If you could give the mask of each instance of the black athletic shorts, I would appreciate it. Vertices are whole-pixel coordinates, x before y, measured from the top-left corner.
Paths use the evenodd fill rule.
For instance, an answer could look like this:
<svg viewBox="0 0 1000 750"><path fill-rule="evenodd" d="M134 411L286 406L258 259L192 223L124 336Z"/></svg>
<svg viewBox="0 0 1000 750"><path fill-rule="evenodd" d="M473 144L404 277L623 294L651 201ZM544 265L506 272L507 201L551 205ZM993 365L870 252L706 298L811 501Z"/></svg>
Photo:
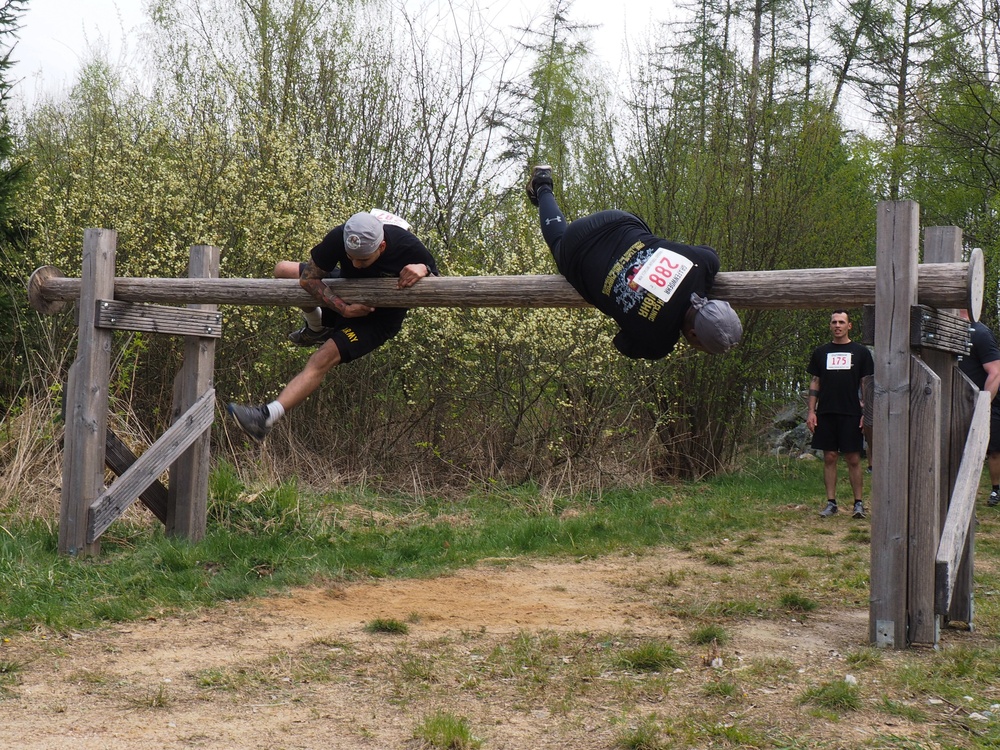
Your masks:
<svg viewBox="0 0 1000 750"><path fill-rule="evenodd" d="M333 311L323 307L323 325L329 330L324 339L335 341L341 356L341 363L346 363L359 358L375 350L397 334L401 327L397 325L390 325L374 315L355 318L345 318Z"/></svg>
<svg viewBox="0 0 1000 750"><path fill-rule="evenodd" d="M1000 404L996 403L1000 400L1000 395L991 405L990 428L990 436L988 446L988 453L996 453L1000 452Z"/></svg>
<svg viewBox="0 0 1000 750"><path fill-rule="evenodd" d="M341 356L341 363L346 363L359 358L373 351L400 332L407 311L400 308L387 308L377 309L368 316L353 318L345 318L331 308L321 307L323 326L329 330L324 339L335 341ZM339 267L327 274L327 278L341 278ZM307 264L301 263L300 274Z"/></svg>
<svg viewBox="0 0 1000 750"><path fill-rule="evenodd" d="M842 453L860 453L863 447L863 435L860 425L861 415L825 414L818 414L817 419L817 424L813 435L812 448L816 450L829 451L836 451Z"/></svg>

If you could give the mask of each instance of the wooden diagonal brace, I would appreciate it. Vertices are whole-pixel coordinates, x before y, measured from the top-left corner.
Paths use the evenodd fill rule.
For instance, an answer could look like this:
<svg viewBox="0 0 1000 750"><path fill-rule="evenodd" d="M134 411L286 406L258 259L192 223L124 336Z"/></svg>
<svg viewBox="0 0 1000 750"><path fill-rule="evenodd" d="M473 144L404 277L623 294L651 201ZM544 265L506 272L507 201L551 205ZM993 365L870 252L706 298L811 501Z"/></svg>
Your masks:
<svg viewBox="0 0 1000 750"><path fill-rule="evenodd" d="M138 497L152 481L166 470L214 421L215 391L210 389L162 435L127 471L95 499L89 507L87 541L94 542Z"/></svg>

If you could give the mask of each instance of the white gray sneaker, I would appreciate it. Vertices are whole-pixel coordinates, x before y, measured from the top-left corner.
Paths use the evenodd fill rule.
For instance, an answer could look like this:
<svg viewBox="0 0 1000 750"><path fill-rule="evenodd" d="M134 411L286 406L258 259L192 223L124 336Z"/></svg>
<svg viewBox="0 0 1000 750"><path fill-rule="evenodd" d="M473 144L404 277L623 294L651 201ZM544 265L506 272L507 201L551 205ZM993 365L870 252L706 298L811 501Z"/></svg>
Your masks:
<svg viewBox="0 0 1000 750"><path fill-rule="evenodd" d="M819 514L822 517L829 517L835 515L838 511L838 507L837 503L829 500L826 506Z"/></svg>
<svg viewBox="0 0 1000 750"><path fill-rule="evenodd" d="M865 517L864 507L862 501L856 501L854 504L852 517L856 519L864 519Z"/></svg>
<svg viewBox="0 0 1000 750"><path fill-rule="evenodd" d="M272 428L266 422L269 414L266 406L247 406L234 403L228 403L227 412L234 418L241 429L250 437L258 442L262 442Z"/></svg>

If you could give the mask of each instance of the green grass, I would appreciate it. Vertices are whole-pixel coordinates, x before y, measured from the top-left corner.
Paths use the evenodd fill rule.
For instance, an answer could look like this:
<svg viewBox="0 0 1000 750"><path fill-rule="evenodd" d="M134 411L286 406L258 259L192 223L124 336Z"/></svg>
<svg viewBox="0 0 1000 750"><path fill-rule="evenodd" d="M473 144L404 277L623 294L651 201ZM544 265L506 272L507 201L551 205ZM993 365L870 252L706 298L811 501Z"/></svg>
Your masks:
<svg viewBox="0 0 1000 750"><path fill-rule="evenodd" d="M482 741L474 736L468 718L457 716L449 712L439 711L423 719L414 730L413 737L424 742L424 747L445 750L473 750L482 746Z"/></svg>
<svg viewBox="0 0 1000 750"><path fill-rule="evenodd" d="M684 663L682 657L668 644L658 640L651 640L621 652L618 657L619 666L633 671L644 672L661 672L681 667Z"/></svg>
<svg viewBox="0 0 1000 750"><path fill-rule="evenodd" d="M11 688L19 683L20 679L20 674L24 667L24 663L4 659L0 659L0 698L4 697L10 692Z"/></svg>
<svg viewBox="0 0 1000 750"><path fill-rule="evenodd" d="M370 633L377 634L405 635L409 633L409 628L407 624L394 618L377 618L367 622L364 629Z"/></svg>
<svg viewBox="0 0 1000 750"><path fill-rule="evenodd" d="M662 545L685 546L728 537L744 540L743 546L757 544L760 530L780 521L780 507L794 497L814 493L817 476L766 460L749 472L692 484L607 490L602 496L563 497L543 502L536 487L517 487L470 494L462 499L430 497L416 504L411 497L349 491L316 497L300 490L294 479L260 492L242 485L232 467L222 464L212 471L206 538L197 545L166 537L160 525L116 522L103 537L100 557L81 561L58 554L55 522L20 521L12 511L0 511L0 524L9 532L0 535L0 633L45 626L60 631L91 627L103 622L128 622L160 610L178 611L267 593L316 580L431 576L474 564L481 559L524 555L585 557ZM666 494L682 500L671 505L654 502ZM357 506L369 511L369 515L346 513ZM468 520L457 526L450 520L459 515ZM376 524L373 517L390 519Z"/></svg>
<svg viewBox="0 0 1000 750"><path fill-rule="evenodd" d="M819 606L818 602L802 595L796 592L787 592L780 597L779 602L780 606L789 611L802 613L811 612L817 609Z"/></svg>
<svg viewBox="0 0 1000 750"><path fill-rule="evenodd" d="M709 624L697 628L692 631L689 637L690 642L697 645L706 645L715 642L719 645L725 645L729 640L728 634L722 626L715 624Z"/></svg>
<svg viewBox="0 0 1000 750"><path fill-rule="evenodd" d="M615 739L614 747L620 750L665 750L670 747L662 731L655 718L651 717L644 717L636 726L628 727L619 731Z"/></svg>
<svg viewBox="0 0 1000 750"><path fill-rule="evenodd" d="M739 686L735 683L728 679L721 679L708 682L703 689L703 693L708 697L720 698L727 700L735 700L741 698L741 692Z"/></svg>
<svg viewBox="0 0 1000 750"><path fill-rule="evenodd" d="M833 680L808 689L800 697L799 702L803 704L811 704L823 709L838 713L860 710L862 704L859 687L844 680Z"/></svg>

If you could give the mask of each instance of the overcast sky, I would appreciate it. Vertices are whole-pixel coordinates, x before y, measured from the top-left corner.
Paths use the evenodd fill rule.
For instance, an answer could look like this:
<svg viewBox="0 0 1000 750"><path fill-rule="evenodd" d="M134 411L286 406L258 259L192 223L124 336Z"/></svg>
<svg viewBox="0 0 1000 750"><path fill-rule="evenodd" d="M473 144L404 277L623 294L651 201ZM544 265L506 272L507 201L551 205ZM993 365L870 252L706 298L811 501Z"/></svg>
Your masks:
<svg viewBox="0 0 1000 750"><path fill-rule="evenodd" d="M17 62L12 80L21 80L19 95L30 98L37 92L54 92L70 85L88 48L106 49L111 62L128 62L137 47L136 32L144 21L143 0L29 0L13 57ZM600 24L600 30L591 36L595 49L612 69L618 70L626 31L645 36L653 21L664 20L671 3L660 0L575 0L571 10L572 18L581 23ZM544 7L543 3L526 0L479 0L487 15L501 13L511 26L520 25Z"/></svg>

